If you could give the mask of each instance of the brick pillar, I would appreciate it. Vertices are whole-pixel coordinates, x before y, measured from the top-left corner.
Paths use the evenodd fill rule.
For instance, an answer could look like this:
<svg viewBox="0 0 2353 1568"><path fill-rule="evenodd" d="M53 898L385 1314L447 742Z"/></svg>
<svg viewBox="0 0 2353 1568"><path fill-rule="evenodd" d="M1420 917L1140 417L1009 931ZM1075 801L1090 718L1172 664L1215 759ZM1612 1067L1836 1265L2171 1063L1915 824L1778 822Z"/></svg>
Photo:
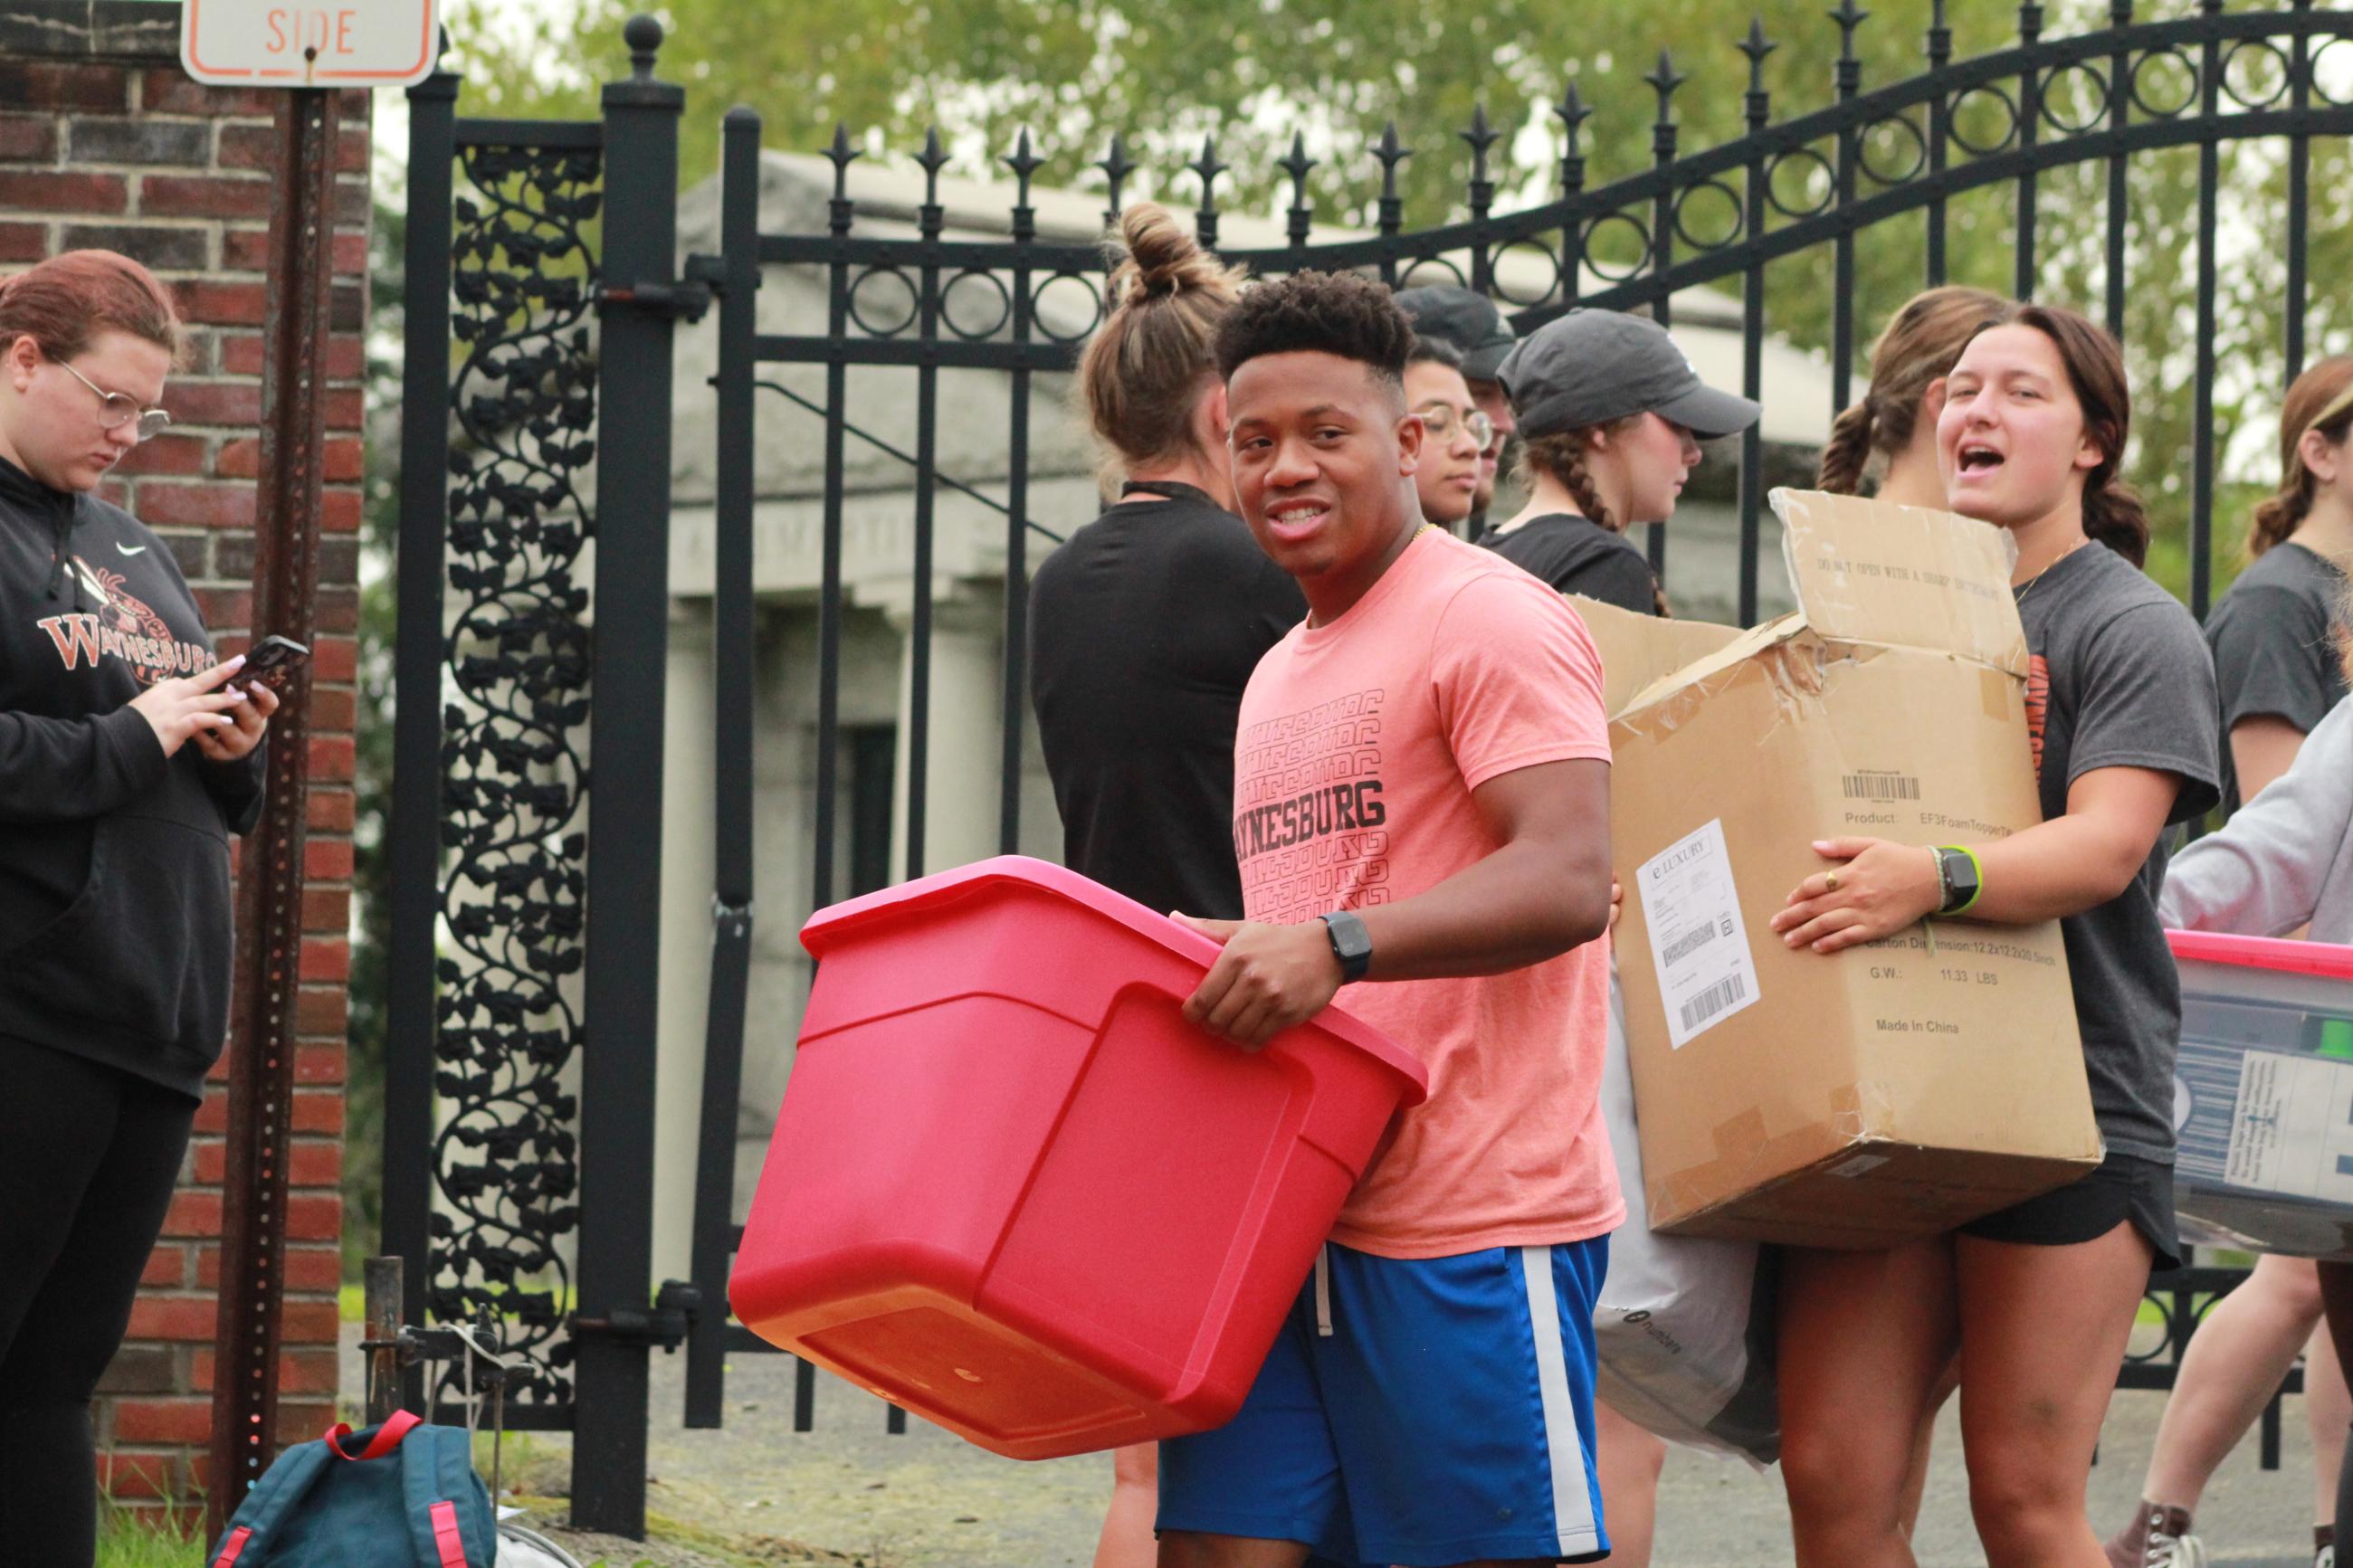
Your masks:
<svg viewBox="0 0 2353 1568"><path fill-rule="evenodd" d="M174 426L127 459L103 491L168 541L225 656L246 647L250 616L273 95L197 87L177 66L178 6L144 0L15 0L0 16L0 275L67 248L101 246L141 258L174 287L190 325L191 356L165 395ZM332 1420L336 1394L345 1026L353 793L357 574L370 150L368 95L355 92L344 104L334 247L333 337L326 357L328 448L317 610L303 945L282 1371L281 1441L312 1436ZM134 1313L128 1341L105 1378L97 1415L102 1480L119 1499L193 1498L203 1482L209 1422L227 1112L223 1061Z"/></svg>

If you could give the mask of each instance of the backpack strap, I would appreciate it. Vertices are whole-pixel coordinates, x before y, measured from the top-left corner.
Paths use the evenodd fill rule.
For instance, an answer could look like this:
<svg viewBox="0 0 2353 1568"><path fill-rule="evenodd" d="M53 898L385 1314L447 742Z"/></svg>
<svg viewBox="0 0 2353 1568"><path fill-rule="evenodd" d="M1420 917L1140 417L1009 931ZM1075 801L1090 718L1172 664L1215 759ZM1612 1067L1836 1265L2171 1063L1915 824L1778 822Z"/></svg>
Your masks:
<svg viewBox="0 0 2353 1568"><path fill-rule="evenodd" d="M348 1451L344 1441L354 1433L349 1424L338 1423L328 1430L323 1439L328 1449L335 1458L354 1462L379 1459L394 1452L411 1429L422 1424L420 1417L406 1410L397 1410L372 1434L366 1445L356 1455Z"/></svg>
<svg viewBox="0 0 2353 1568"><path fill-rule="evenodd" d="M496 1557L495 1520L485 1488L473 1468L470 1444L463 1428L420 1426L409 1431L400 1444L404 1507L417 1562L424 1568L491 1568Z"/></svg>
<svg viewBox="0 0 2353 1568"><path fill-rule="evenodd" d="M206 1568L237 1568L237 1564L257 1565L262 1563L280 1525L326 1468L331 1442L301 1444L284 1452L252 1489L236 1512L223 1536L205 1561Z"/></svg>

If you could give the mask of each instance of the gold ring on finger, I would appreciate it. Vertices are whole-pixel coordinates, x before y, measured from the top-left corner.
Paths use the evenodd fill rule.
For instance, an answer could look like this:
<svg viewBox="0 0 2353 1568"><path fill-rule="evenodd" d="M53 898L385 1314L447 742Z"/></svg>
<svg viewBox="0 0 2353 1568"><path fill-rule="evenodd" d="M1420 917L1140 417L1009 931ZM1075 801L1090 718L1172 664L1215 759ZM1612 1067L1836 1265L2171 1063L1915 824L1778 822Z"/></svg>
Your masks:
<svg viewBox="0 0 2353 1568"><path fill-rule="evenodd" d="M1829 892L1836 892L1840 888L1841 884L1839 876L1834 872L1825 874L1825 890Z"/></svg>

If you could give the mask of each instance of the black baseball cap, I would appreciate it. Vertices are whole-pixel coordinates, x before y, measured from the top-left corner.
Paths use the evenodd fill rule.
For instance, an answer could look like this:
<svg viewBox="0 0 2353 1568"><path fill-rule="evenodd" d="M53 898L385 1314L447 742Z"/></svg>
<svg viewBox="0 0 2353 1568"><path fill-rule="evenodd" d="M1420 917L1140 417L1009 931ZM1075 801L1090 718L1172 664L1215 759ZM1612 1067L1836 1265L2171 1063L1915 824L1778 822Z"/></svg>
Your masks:
<svg viewBox="0 0 2353 1568"><path fill-rule="evenodd" d="M1462 374L1472 380L1497 380L1498 366L1518 341L1491 298L1461 286L1432 286L1411 287L1394 295L1396 304L1407 314L1418 334L1445 342L1463 355Z"/></svg>
<svg viewBox="0 0 2353 1568"><path fill-rule="evenodd" d="M1506 388L1523 437L1599 425L1639 413L1654 412L1705 440L1745 431L1762 416L1758 403L1706 386L1666 330L1646 318L1607 310L1581 308L1569 310L1518 342L1495 373Z"/></svg>

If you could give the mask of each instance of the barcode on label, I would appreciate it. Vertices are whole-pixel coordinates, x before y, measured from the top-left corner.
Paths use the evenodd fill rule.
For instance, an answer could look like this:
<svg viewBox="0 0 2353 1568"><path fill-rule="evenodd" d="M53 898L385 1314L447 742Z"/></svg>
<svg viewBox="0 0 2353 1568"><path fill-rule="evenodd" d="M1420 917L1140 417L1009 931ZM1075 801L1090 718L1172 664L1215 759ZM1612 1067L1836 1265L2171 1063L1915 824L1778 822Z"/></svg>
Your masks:
<svg viewBox="0 0 2353 1568"><path fill-rule="evenodd" d="M1677 963L1710 942L1717 934L1715 924L1710 923L1694 928L1673 940L1665 950L1663 962L1671 965Z"/></svg>
<svg viewBox="0 0 2353 1568"><path fill-rule="evenodd" d="M1743 977L1736 974L1715 984L1683 1004L1681 1010L1683 1026L1687 1030L1693 1029L1746 998L1746 991Z"/></svg>
<svg viewBox="0 0 2353 1568"><path fill-rule="evenodd" d="M1843 796L1850 800L1891 801L1915 801L1919 799L1921 787L1918 778L1905 775L1864 773L1842 776Z"/></svg>

